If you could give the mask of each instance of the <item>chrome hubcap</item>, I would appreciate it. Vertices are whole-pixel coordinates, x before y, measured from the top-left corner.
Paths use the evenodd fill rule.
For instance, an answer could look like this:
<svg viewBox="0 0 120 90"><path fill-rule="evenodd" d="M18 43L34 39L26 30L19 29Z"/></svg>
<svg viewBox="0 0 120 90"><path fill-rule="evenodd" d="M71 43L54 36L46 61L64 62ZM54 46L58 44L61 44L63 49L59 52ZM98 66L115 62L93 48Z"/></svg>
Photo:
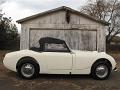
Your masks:
<svg viewBox="0 0 120 90"><path fill-rule="evenodd" d="M107 76L108 72L108 67L105 65L101 65L97 66L96 70L96 74L99 78L103 78Z"/></svg>
<svg viewBox="0 0 120 90"><path fill-rule="evenodd" d="M34 74L35 70L33 65L29 63L26 63L22 65L21 70L22 75L26 77L30 77Z"/></svg>

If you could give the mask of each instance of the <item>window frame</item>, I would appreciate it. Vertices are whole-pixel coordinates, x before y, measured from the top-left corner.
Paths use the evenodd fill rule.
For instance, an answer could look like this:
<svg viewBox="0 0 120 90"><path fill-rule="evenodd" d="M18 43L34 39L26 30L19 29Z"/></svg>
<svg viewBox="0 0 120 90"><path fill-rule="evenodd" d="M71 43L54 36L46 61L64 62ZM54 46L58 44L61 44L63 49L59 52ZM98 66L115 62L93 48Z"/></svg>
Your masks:
<svg viewBox="0 0 120 90"><path fill-rule="evenodd" d="M63 43L49 43L48 42L44 43L43 51L46 52L68 52L66 53L71 52L69 48L65 42ZM45 44L47 43L48 44L65 44L65 46L67 50L45 50Z"/></svg>

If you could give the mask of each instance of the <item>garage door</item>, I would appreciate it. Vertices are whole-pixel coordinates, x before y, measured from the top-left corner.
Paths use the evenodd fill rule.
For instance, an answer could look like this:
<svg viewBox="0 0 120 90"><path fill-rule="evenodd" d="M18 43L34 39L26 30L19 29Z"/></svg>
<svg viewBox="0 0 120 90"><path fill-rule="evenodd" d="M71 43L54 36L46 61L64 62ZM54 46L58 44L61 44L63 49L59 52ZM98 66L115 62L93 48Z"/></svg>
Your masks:
<svg viewBox="0 0 120 90"><path fill-rule="evenodd" d="M35 30L30 30L29 41L30 47L39 47L39 39L43 37L52 37L60 39L65 40L71 49L78 50L87 50L92 51L97 50L97 38L96 31L90 30L92 31L86 30L43 30L33 29Z"/></svg>

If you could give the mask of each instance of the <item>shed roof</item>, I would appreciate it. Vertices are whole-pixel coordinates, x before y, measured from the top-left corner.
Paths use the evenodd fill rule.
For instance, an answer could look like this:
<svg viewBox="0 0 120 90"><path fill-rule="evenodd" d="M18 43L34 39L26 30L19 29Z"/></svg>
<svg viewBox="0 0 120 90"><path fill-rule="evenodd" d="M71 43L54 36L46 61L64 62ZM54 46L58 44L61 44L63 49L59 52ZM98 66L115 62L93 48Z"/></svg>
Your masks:
<svg viewBox="0 0 120 90"><path fill-rule="evenodd" d="M61 6L63 7L60 7L50 10L40 13L27 17L16 21L19 23L22 23L27 21L30 20L31 20L38 17L51 13L63 10L65 11L68 10L73 13L75 13L86 18L90 19L94 21L102 24L107 26L110 24L108 22L94 18L93 17L86 14L80 12L71 8L65 6Z"/></svg>

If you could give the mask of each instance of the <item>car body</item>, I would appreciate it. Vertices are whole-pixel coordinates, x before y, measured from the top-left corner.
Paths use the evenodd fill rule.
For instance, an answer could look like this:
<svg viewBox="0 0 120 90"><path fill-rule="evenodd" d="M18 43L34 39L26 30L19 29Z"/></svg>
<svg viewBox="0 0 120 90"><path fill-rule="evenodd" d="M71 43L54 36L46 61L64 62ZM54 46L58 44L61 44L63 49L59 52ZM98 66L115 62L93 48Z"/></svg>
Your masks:
<svg viewBox="0 0 120 90"><path fill-rule="evenodd" d="M105 69L106 67L104 68L105 65L109 67L110 68L106 69L108 72L108 76L106 76L102 78L99 77L94 75L96 79L106 79L109 75L112 70L116 67L116 63L114 59L109 55L104 52L90 51L89 51L71 50L63 40L47 37L40 39L39 44L40 42L40 47L38 48L33 47L29 50L22 50L13 52L6 54L4 59L3 62L5 67L11 70L19 73L22 77L30 79L31 78L33 78L33 76L27 76L23 75L22 70L22 65L27 64L25 63L29 64L29 63L31 64L26 66L26 68L30 69L29 65L33 68L33 70L35 74L35 69L37 68L39 68L37 72L38 72L41 74L91 74L93 71L93 75L96 70L97 69L93 70L91 69L96 68L100 65L104 65L102 67L98 67L98 70L100 69L101 70ZM34 66L38 66L36 68ZM95 65L96 67L94 67ZM24 68L25 70L25 67Z"/></svg>

